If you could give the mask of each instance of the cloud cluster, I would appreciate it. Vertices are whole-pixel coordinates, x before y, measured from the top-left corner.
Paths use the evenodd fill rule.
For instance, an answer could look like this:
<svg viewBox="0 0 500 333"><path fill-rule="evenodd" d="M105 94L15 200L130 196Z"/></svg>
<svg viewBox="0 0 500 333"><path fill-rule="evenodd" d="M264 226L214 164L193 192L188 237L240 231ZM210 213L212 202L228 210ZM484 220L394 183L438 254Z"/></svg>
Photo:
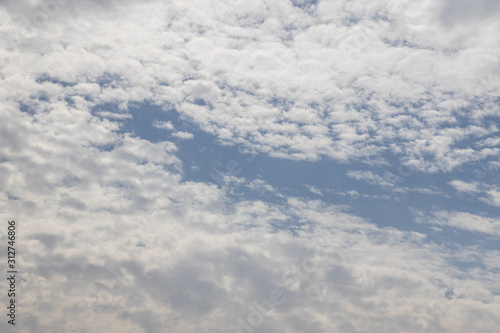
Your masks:
<svg viewBox="0 0 500 333"><path fill-rule="evenodd" d="M497 98L499 92L497 19L495 12L488 9L486 2L477 13L488 13L489 20L475 20L472 15L465 27L443 22L444 12L450 20L457 20L470 3L465 2L450 12L448 2L437 3L408 1L374 2L293 2L281 0L270 3L260 1L250 4L245 1L200 1L193 3L169 2L123 3L105 2L105 11L93 2L59 4L47 23L42 27L25 32L13 23L6 27L18 47L6 52L5 58L19 60L8 63L4 76L8 84L17 83L47 95L48 102L85 95L90 98L75 103L118 103L125 109L128 103L148 100L169 108L174 107L202 128L227 143L242 143L262 153L277 157L304 160L327 158L343 161L369 158L386 152L425 171L451 170L463 164L497 158L499 148L482 144L499 133L494 120L499 114ZM35 81L37 77L47 73L60 84ZM3 17L9 23L8 14L4 10Z"/></svg>
<svg viewBox="0 0 500 333"><path fill-rule="evenodd" d="M455 179L450 182L450 185L454 188L459 192L464 193L473 197L490 205L500 207L500 189L497 183L493 181L489 183L480 182L476 181L470 182L466 182L461 180Z"/></svg>
<svg viewBox="0 0 500 333"><path fill-rule="evenodd" d="M387 159L401 159L409 169L429 172L450 171L479 161L492 171L498 169L498 33L497 8L483 0L473 15L463 18L470 1L451 10L451 1L248 1L244 0L190 1L1 1L0 95L0 216L19 221L22 312L21 332L277 332L389 332L495 332L500 325L499 251L463 246L453 250L428 240L426 234L379 227L353 214L347 207L281 194L265 180L249 180L245 185L251 190L278 193L282 202L233 198L227 186L185 180L178 143L166 141L152 142L124 131L124 121L132 118L128 107L155 104L217 137L223 144L241 144L256 152L279 158L314 161L324 158L343 162L358 161L387 166ZM423 216L421 222L499 236L499 219L446 210ZM498 187L456 179L449 184L462 193L481 193L490 205L499 207ZM403 179L393 174L351 170L347 177L396 190ZM149 125L170 132L179 139L198 139L167 120ZM315 186L305 187L317 196L328 196ZM456 263L473 261L479 264L471 268ZM247 181L233 176L226 183Z"/></svg>
<svg viewBox="0 0 500 333"><path fill-rule="evenodd" d="M419 222L429 223L475 232L483 233L489 235L500 236L500 219L472 214L467 212L447 211L432 212L432 217L421 218ZM420 216L425 215L420 212Z"/></svg>

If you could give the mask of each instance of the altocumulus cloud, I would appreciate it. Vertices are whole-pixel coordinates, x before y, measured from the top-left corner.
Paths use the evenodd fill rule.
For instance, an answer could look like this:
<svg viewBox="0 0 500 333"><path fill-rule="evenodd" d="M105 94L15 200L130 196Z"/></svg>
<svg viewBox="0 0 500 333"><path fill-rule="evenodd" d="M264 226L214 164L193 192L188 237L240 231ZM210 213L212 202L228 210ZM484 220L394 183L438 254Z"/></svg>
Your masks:
<svg viewBox="0 0 500 333"><path fill-rule="evenodd" d="M0 211L3 219L16 218L22 231L20 289L22 302L19 332L311 332L495 332L500 326L499 250L465 245L449 246L429 239L427 232L378 225L354 212L349 205L327 202L327 191L309 185L302 187L316 194L313 201L303 194L284 194L264 180L248 180L233 174L231 180L253 190L278 194L279 200L235 196L229 187L187 179L180 151L184 143L202 139L168 120L149 124L164 133L175 132L168 140L149 141L125 129L133 107L149 104L178 117L227 146L238 145L261 156L296 161L332 161L380 167L400 160L412 168L398 176L358 168L346 173L346 178L395 192L412 172L427 174L458 172L446 184L462 196L482 195L474 202L498 208L498 181L475 181L461 171L481 164L476 173L488 176L498 172L499 8L488 1L450 1L251 1L243 0L197 1L60 1L0 1L1 38L0 71ZM432 226L437 234L447 227L499 238L499 218L452 209L436 209L429 213L414 209L417 223Z"/></svg>

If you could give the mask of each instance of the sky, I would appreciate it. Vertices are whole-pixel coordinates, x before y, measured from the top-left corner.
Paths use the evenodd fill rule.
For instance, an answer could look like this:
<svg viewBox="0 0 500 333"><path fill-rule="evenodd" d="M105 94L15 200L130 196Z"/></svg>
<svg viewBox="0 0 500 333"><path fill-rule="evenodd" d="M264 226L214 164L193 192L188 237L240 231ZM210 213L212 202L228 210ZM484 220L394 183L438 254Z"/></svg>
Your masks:
<svg viewBox="0 0 500 333"><path fill-rule="evenodd" d="M189 332L223 333L318 332L497 333L500 321L500 3L493 0L121 0L0 0L0 195L1 243L7 244L7 221L17 221L17 316L14 328L1 313L0 332L69 333L118 332L126 333ZM6 306L8 283L3 282L0 300ZM6 251L1 270L7 272Z"/></svg>

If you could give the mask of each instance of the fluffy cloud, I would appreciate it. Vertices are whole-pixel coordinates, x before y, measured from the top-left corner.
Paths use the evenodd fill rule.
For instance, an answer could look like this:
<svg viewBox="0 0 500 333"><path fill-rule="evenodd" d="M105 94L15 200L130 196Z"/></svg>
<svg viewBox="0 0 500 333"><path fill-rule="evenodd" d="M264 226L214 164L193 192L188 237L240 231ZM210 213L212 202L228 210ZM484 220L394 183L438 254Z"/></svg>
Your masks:
<svg viewBox="0 0 500 333"><path fill-rule="evenodd" d="M472 193L476 193L480 191L477 183L467 183L463 181L459 180L454 180L449 184L452 186L457 190L461 192Z"/></svg>
<svg viewBox="0 0 500 333"><path fill-rule="evenodd" d="M498 185L493 181L489 183L479 182L472 182L470 183L459 180L454 180L448 183L458 191L467 194L474 195L481 201L493 206L500 206L500 193Z"/></svg>
<svg viewBox="0 0 500 333"><path fill-rule="evenodd" d="M443 211L435 213L435 218L429 222L443 225L463 229L468 231L484 233L499 236L500 234L500 221L499 219L476 215L464 212L445 212Z"/></svg>
<svg viewBox="0 0 500 333"><path fill-rule="evenodd" d="M490 204L499 207L500 207L500 192L497 188L496 190L491 190L487 192L488 196L489 197L485 200Z"/></svg>
<svg viewBox="0 0 500 333"><path fill-rule="evenodd" d="M119 103L124 109L129 102L148 100L175 108L207 131L230 143L243 143L263 153L282 158L315 160L326 157L344 161L367 158L388 151L398 158L412 160L415 167L426 171L451 170L463 164L498 156L498 148L486 147L477 150L472 144L499 132L490 119L498 115L497 95L499 90L496 33L466 34L477 30L477 26L467 25L469 30L443 22L441 13L452 13L449 18L457 17L471 5L467 2L452 11L448 2L433 5L428 2L365 3L361 1L341 3L327 1L294 3L283 0L268 4L262 1L249 5L243 1L208 1L193 3L126 3L107 2L107 9L91 13L79 2L68 2L52 13L44 26L24 34L14 25L7 26L16 45L27 50L20 55L18 50L7 50L6 57L20 59L7 65L6 73L18 73L17 78L6 76L6 84L17 82L47 95L50 101L75 94L89 96L92 103ZM55 79L70 85L36 84L36 77L47 72ZM494 31L497 20L485 20L478 23L485 32ZM20 62L28 65L29 73L20 69ZM112 20L105 19L120 12L120 19ZM96 84L109 77L99 90ZM476 13L492 13L485 8Z"/></svg>

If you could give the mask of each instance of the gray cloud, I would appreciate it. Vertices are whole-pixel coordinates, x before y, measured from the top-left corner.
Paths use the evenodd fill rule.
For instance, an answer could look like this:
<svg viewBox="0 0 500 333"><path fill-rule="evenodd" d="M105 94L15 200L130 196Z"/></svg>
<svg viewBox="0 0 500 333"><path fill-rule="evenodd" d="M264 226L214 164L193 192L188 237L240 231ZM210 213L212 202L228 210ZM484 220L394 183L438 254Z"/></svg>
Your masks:
<svg viewBox="0 0 500 333"><path fill-rule="evenodd" d="M500 5L497 1L481 0L476 1L474 0L462 0L456 1L446 0L438 1L441 5L440 19L446 24L450 26L460 25L474 23L481 24L485 21L491 20L499 17L500 13Z"/></svg>

